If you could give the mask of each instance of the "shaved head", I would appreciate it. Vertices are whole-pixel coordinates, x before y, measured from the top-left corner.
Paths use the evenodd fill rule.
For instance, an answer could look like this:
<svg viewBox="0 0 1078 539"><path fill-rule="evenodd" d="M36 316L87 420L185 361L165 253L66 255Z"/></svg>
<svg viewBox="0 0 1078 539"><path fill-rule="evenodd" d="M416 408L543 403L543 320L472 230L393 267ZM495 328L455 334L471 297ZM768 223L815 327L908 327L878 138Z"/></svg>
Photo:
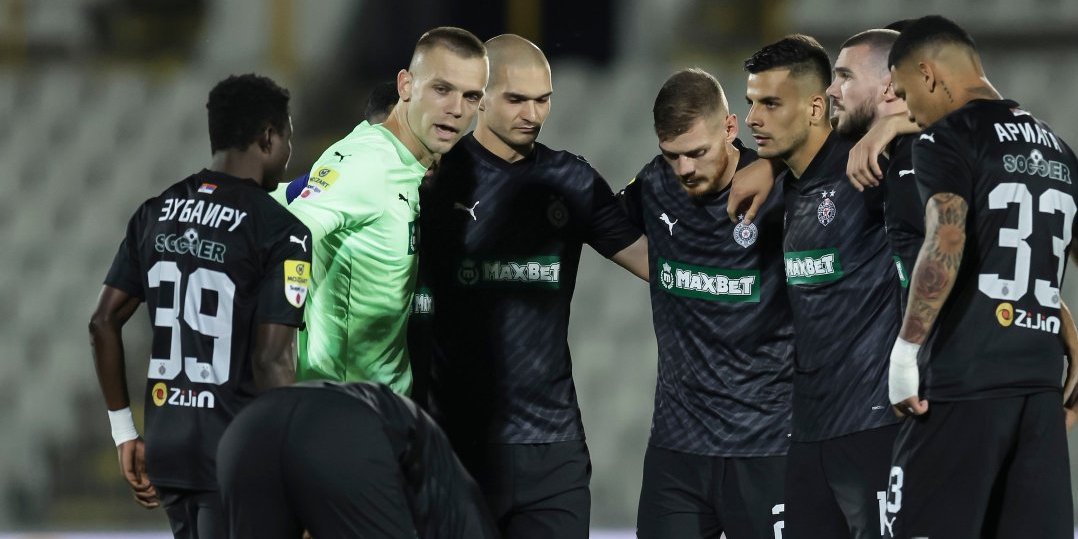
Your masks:
<svg viewBox="0 0 1078 539"><path fill-rule="evenodd" d="M550 111L550 97L553 92L550 66L543 52L533 43L518 35L504 34L488 40L485 44L488 54L490 73L485 95L479 109L475 138L487 149L511 163L531 153L540 130Z"/></svg>
<svg viewBox="0 0 1078 539"><path fill-rule="evenodd" d="M513 34L503 34L490 39L485 44L490 66L490 78L487 85L493 87L505 82L510 75L511 70L539 69L549 72L550 67L544 53L532 42L520 36Z"/></svg>

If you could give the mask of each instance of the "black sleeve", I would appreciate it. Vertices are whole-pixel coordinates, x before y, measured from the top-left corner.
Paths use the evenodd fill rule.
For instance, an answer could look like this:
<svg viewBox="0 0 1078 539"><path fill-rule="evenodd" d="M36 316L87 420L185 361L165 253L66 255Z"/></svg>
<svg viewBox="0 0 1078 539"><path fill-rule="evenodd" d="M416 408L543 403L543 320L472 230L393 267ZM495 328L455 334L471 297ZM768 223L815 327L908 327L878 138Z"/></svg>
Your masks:
<svg viewBox="0 0 1078 539"><path fill-rule="evenodd" d="M963 136L951 129L937 128L922 133L913 146L913 159L916 181L924 204L937 193L951 193L961 196L969 205L973 197L973 171L968 158L969 149L960 146L964 140L967 146L972 138L969 133Z"/></svg>
<svg viewBox="0 0 1078 539"><path fill-rule="evenodd" d="M643 220L643 209L641 197L642 184L640 179L640 174L638 174L618 193L617 198L630 223L641 233L645 233L645 228Z"/></svg>
<svg viewBox="0 0 1078 539"><path fill-rule="evenodd" d="M134 297L144 300L145 296L141 271L139 265L140 258L138 253L142 216L145 204L129 220L125 237L118 249L107 275L104 284L121 290Z"/></svg>
<svg viewBox="0 0 1078 539"><path fill-rule="evenodd" d="M882 216L887 199L888 183L882 182L879 187L864 189L863 195L866 205L870 212L878 216ZM878 165L882 171L887 171L890 164L889 159L882 156L878 156L877 161Z"/></svg>
<svg viewBox="0 0 1078 539"><path fill-rule="evenodd" d="M311 260L311 235L308 229L296 218L287 213L275 226L270 227L270 242L269 253L263 271L263 278L259 288L259 303L256 317L259 323L274 323L297 327L303 324L303 310L309 287L312 267Z"/></svg>
<svg viewBox="0 0 1078 539"><path fill-rule="evenodd" d="M640 237L641 233L630 221L623 207L619 204L607 182L597 172L592 169L593 176L591 194L591 214L585 230L585 242L592 246L598 253L607 258L611 257L630 245Z"/></svg>

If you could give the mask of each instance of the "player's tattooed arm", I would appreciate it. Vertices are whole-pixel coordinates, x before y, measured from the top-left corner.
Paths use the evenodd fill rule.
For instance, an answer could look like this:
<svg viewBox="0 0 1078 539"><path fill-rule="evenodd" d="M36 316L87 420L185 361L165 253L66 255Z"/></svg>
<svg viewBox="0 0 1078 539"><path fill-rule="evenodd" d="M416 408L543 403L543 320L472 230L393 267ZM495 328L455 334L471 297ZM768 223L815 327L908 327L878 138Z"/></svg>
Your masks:
<svg viewBox="0 0 1078 539"><path fill-rule="evenodd" d="M926 207L926 236L914 269L907 310L899 336L912 344L923 344L955 282L966 244L966 221L968 206L964 198L952 193L938 193L929 200Z"/></svg>
<svg viewBox="0 0 1078 539"><path fill-rule="evenodd" d="M296 348L296 328L280 324L262 323L257 327L254 350L252 357L253 374L258 391L264 391L277 387L287 386L295 382Z"/></svg>

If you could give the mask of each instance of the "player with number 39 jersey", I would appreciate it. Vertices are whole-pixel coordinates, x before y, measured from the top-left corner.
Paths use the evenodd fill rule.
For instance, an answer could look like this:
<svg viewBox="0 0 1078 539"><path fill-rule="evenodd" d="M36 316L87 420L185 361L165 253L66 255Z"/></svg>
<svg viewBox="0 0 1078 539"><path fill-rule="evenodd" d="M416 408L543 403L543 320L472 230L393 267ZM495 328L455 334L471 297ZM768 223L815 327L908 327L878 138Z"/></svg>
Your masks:
<svg viewBox="0 0 1078 539"><path fill-rule="evenodd" d="M280 180L291 152L288 92L262 76L244 75L223 80L211 91L208 104L212 158L211 166L171 186L141 205L131 219L107 277L90 326L96 366L123 472L140 504L149 508L164 505L176 537L224 537L225 519L217 491L215 461L218 441L232 418L262 390L294 382L296 329L301 323L311 268L309 230L267 193ZM122 328L141 302L146 303L153 331L145 398L145 442L139 437L131 419L124 370Z"/></svg>
<svg viewBox="0 0 1078 539"><path fill-rule="evenodd" d="M257 323L273 323L299 327L311 267L307 229L252 181L205 170L173 186L143 204L130 221L126 235L104 283L145 300L154 326L146 396L147 467L154 484L191 488L211 488L214 483L212 462L217 440L231 418L257 394L249 360Z"/></svg>

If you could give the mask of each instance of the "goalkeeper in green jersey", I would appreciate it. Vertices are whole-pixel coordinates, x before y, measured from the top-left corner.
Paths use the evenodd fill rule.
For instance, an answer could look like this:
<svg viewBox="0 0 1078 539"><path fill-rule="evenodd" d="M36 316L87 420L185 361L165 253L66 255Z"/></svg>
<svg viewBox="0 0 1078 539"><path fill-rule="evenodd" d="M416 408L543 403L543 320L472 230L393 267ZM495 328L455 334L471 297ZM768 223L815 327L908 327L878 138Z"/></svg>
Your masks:
<svg viewBox="0 0 1078 539"><path fill-rule="evenodd" d="M409 394L412 380L406 346L406 325L416 277L419 198L418 187L429 166L456 143L475 116L487 80L488 68L485 47L473 34L459 28L440 27L425 33L418 42L407 70L401 70L397 76L398 103L383 124L361 123L347 136L330 146L313 165L307 184L287 208L311 230L312 238L291 238L312 248L313 270L305 317L306 327L299 335L297 380L373 381L386 384L399 394ZM284 184L273 195L286 204Z"/></svg>

